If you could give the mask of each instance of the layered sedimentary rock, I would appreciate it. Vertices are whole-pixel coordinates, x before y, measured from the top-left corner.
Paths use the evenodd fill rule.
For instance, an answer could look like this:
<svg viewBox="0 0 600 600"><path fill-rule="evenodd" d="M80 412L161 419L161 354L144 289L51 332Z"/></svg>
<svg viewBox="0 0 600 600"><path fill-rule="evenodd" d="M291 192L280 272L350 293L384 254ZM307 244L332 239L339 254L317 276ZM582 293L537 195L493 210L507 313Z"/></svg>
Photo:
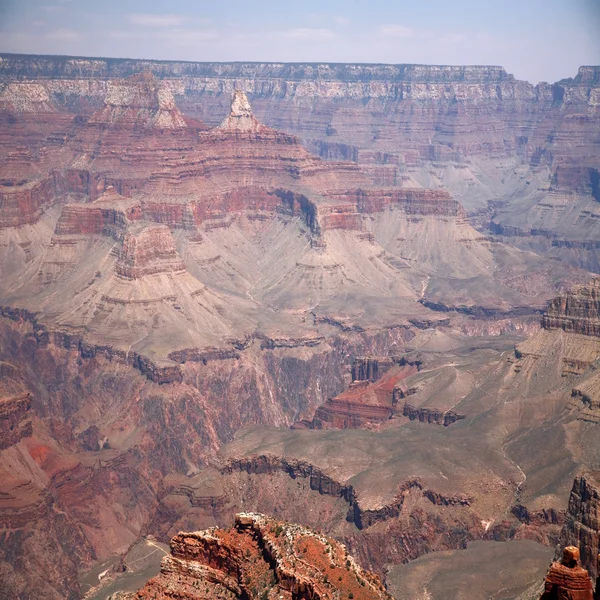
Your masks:
<svg viewBox="0 0 600 600"><path fill-rule="evenodd" d="M170 90L160 85L159 81L149 73L143 73L126 80L110 82L107 87L103 108L92 115L88 122L95 125L132 127L136 129L178 129L187 127L184 117L176 107L173 96Z"/></svg>
<svg viewBox="0 0 600 600"><path fill-rule="evenodd" d="M256 119L244 94L217 94L193 112L217 127L210 130L177 111L168 92L187 108L198 101L170 78L46 80L43 84L52 102L79 114L53 113L37 134L33 125L41 113L2 112L2 179L11 189L52 178L54 197L7 201L7 225L0 230L1 358L20 367L15 378L32 392L33 433L1 452L2 480L11 482L3 517L2 581L8 598L35 594L40 578L29 584L25 567L35 554L26 537L49 524L43 538L50 551L34 560L37 573L48 573L49 597L78 597L77 571L124 551L151 523L164 542L173 531L231 523L232 513L255 504L266 510L295 511L303 523L326 523L328 531L346 540L361 563L383 573L385 564L408 560L435 549L459 548L475 537L528 535L544 541L552 539L545 524L516 522L510 510L518 500L532 514L553 508L573 459L562 433L557 389L501 356L510 346L459 336L451 327L482 336L529 327L546 300L587 275L489 240L469 224L459 201L443 187L440 165L425 174L409 167L437 156L453 159L460 150L431 138L430 124L405 128L411 112L438 124L439 102L453 104L452 93L482 92L481 115L495 128L486 103L498 84L508 92L525 88L498 69L440 69L435 87L426 82L433 70L396 70L404 121L401 147L397 134L340 125L345 101L330 97L323 152L345 154L345 161L331 163L309 153L298 137L272 128L278 121L307 138L306 99L345 90L388 88L380 80L338 83L339 74L323 75L311 90L298 74L288 92L298 101L298 116L291 120L286 92L271 98L286 101L286 116ZM251 466L207 474L207 463L244 425L280 425L281 429L237 434L227 458L249 462L268 453L296 463L260 474ZM410 344L435 358L419 372L415 361L385 370L387 361L357 365L357 379L381 378L347 389L354 357L404 356ZM417 411L470 416L446 428L388 415L403 411L400 391ZM287 430L290 424L311 417L323 403L324 430ZM346 150L336 138L356 130L356 143L381 143L381 150ZM487 151L503 155L512 135L496 131ZM555 447L525 442L550 425ZM474 165L448 168L468 189ZM552 482L540 481L538 465L555 464ZM253 99L259 118L272 101L255 92ZM481 143L466 133L463 148L478 153ZM351 488L357 496L352 509L338 490ZM69 62L70 73L86 73L87 61ZM328 420L365 429L340 430L327 427ZM465 98L461 119L479 103ZM351 101L355 117L363 109L363 97ZM300 475L299 463L313 465L309 478ZM358 80L374 73L370 67L356 75ZM228 80L232 92L246 87ZM527 404L513 390L528 392ZM253 445L252 434L269 440Z"/></svg>
<svg viewBox="0 0 600 600"><path fill-rule="evenodd" d="M0 228L7 227L16 227L27 224L32 224L38 221L44 209L48 208L55 196L55 188L53 178L49 177L44 179L35 181L3 181L0 187Z"/></svg>
<svg viewBox="0 0 600 600"><path fill-rule="evenodd" d="M137 356L132 362L159 381L181 380L181 370L170 356L235 356L240 342L257 332L270 339L314 339L322 337L321 327L335 325L356 330L439 319L425 316L443 293L455 304L517 306L532 295L527 279L515 286L513 274L504 267L506 249L488 244L466 221L462 206L444 190L422 188L397 176L397 167L390 164L373 168L348 162L328 163L308 153L297 137L271 129L257 120L243 91L234 93L227 118L215 129L177 125L178 113L166 84L146 75L112 83L102 107L88 119L77 120L57 157L51 180L61 200L54 234L48 239L43 202L28 198L5 203L6 224L15 225L13 212L37 229L18 232L6 227L6 261L13 276L1 282L13 307L25 307L49 332L51 339L77 339L112 355ZM541 269L543 280L574 276L567 269L550 272L541 260L518 253L512 257L522 270ZM342 293L364 298L363 303L377 308L370 314L340 302ZM176 235L176 248L169 246L167 230L137 223L158 223L186 233ZM8 251L13 243L31 245L29 256ZM468 284L467 288L455 288L456 277ZM426 282L435 280L430 297Z"/></svg>
<svg viewBox="0 0 600 600"><path fill-rule="evenodd" d="M0 110L12 113L52 113L56 111L56 107L52 102L48 90L42 83L32 82L14 82L5 86L0 93Z"/></svg>
<svg viewBox="0 0 600 600"><path fill-rule="evenodd" d="M62 93L72 102L77 95L90 92L87 81L91 79L101 82L146 71L170 82L172 89L192 101L201 99L202 116L210 123L226 101L225 96L239 88L253 95L260 116L270 114L270 125L287 129L291 127L306 138L321 139L331 148L351 145L371 149L373 145L381 151L398 152L397 142L401 140L401 149L425 156L451 157L463 153L495 153L501 155L518 149L528 137L513 119L514 112L527 111L526 124L531 129L554 103L585 102L585 89L597 84L583 72L574 80L562 82L554 87L547 84L536 86L515 79L500 67L453 67L405 65L259 64L172 63L110 59L78 59L3 55L2 74L6 79L27 76L50 78L53 93ZM293 102L305 111L316 97L322 104L310 131L302 118L292 118L289 107ZM359 108L363 100L370 103L369 116L361 116ZM392 119L386 113L385 106L389 101L398 107ZM383 117L387 115L388 127L381 126ZM95 94L103 94L103 86L99 85ZM346 112L352 110L350 120Z"/></svg>
<svg viewBox="0 0 600 600"><path fill-rule="evenodd" d="M546 329L561 329L565 331L588 336L600 337L600 278L596 278L587 285L578 286L572 289L564 296L558 297L551 301L542 319L542 326Z"/></svg>
<svg viewBox="0 0 600 600"><path fill-rule="evenodd" d="M340 543L302 527L276 521L259 514L241 513L236 516L235 526L228 530L213 529L191 533L180 533L171 540L171 555L164 558L159 576L151 580L131 598L196 598L200 594L205 598L312 598L324 600L342 597L391 600L378 577L360 568Z"/></svg>
<svg viewBox="0 0 600 600"><path fill-rule="evenodd" d="M600 483L597 472L589 472L575 478L569 499L565 523L561 533L560 543L562 547L570 545L580 548L582 566L587 569L594 582L598 574L598 553L600 540L599 536L600 528L599 516L600 502Z"/></svg>
<svg viewBox="0 0 600 600"><path fill-rule="evenodd" d="M399 176L418 181L424 186L447 186L471 210L481 211L481 226L487 226L492 218L492 231L513 243L598 271L599 267L597 236L598 155L596 142L600 125L598 110L600 102L599 67L582 66L576 76L553 84L520 82L500 67L459 67L410 65L189 63L12 55L3 54L0 77L8 83L6 96L46 98L62 106L89 112L101 105L105 93L129 87L121 79L142 72L160 78L186 111L214 126L222 122L231 93L239 89L251 95L260 122L300 135L312 150L324 157L399 167ZM114 114L126 105L116 99L106 114ZM169 126L181 122L164 109ZM31 106L31 99L16 103Z"/></svg>
<svg viewBox="0 0 600 600"><path fill-rule="evenodd" d="M563 337L567 347L567 352L562 359L573 368L581 372L591 365L598 357L600 330L600 305L599 292L600 280L596 278L588 283L571 288L566 294L555 298L549 304L541 319L542 330L540 334L519 347L517 352L528 355L538 355L548 349L547 341L556 337L553 332L564 332Z"/></svg>
<svg viewBox="0 0 600 600"><path fill-rule="evenodd" d="M116 272L123 277L130 279L137 279L145 275L154 274L162 272L172 272L185 271L185 264L178 254L169 228L165 225L149 225L140 224L129 229L125 237L119 259L116 264Z"/></svg>
<svg viewBox="0 0 600 600"><path fill-rule="evenodd" d="M102 195L93 202L84 204L80 203L67 204L63 208L55 230L57 236L87 235L94 234L109 236L122 241L129 224L142 218L141 206L139 202L122 196L111 186Z"/></svg>
<svg viewBox="0 0 600 600"><path fill-rule="evenodd" d="M356 358L352 368L352 382L348 389L334 398L329 398L326 403L317 409L312 420L298 423L293 427L327 428L331 427L338 428L358 427L380 423L390 419L399 412L394 391L401 381L419 370L419 362L396 357L378 358Z"/></svg>

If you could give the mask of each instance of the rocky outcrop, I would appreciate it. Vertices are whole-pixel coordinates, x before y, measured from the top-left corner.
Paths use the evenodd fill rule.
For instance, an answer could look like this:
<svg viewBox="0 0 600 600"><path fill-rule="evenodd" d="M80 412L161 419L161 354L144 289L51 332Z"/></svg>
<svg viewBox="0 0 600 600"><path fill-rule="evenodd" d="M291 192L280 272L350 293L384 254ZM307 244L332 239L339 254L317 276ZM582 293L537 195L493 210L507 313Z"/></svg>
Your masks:
<svg viewBox="0 0 600 600"><path fill-rule="evenodd" d="M381 360L374 358L365 357L354 359L351 373L352 381L369 381L373 382L379 378L380 374L380 365L381 367L381 374L393 364L391 360Z"/></svg>
<svg viewBox="0 0 600 600"><path fill-rule="evenodd" d="M179 365L161 365L149 358L136 352L128 352L106 345L97 345L86 342L80 335L68 333L64 331L52 330L39 322L35 314L26 310L0 306L0 316L18 322L27 322L33 326L33 338L37 347L45 347L50 344L64 349L77 350L82 358L93 358L97 356L103 356L109 360L118 363L129 365L137 369L151 381L161 384L179 382L184 378Z"/></svg>
<svg viewBox="0 0 600 600"><path fill-rule="evenodd" d="M19 442L22 438L31 436L32 432L32 424L30 415L31 403L31 398L30 394L26 392L18 395L10 396L3 396L0 391L0 450L7 448Z"/></svg>
<svg viewBox="0 0 600 600"><path fill-rule="evenodd" d="M185 265L177 252L170 230L166 225L150 224L144 224L140 223L132 227L127 231L116 267L117 273L122 277L130 279L137 279L145 275L172 272L185 271Z"/></svg>
<svg viewBox="0 0 600 600"><path fill-rule="evenodd" d="M108 236L118 240L123 240L129 224L142 218L141 206L139 202L121 196L111 185L98 199L91 203L83 204L79 203L67 204L63 208L55 230L56 235L62 236L95 234Z"/></svg>
<svg viewBox="0 0 600 600"><path fill-rule="evenodd" d="M402 414L412 420L417 420L426 423L433 423L447 427L455 422L466 418L466 415L459 414L454 411L445 411L424 407L415 407L405 402Z"/></svg>
<svg viewBox="0 0 600 600"><path fill-rule="evenodd" d="M598 472L589 472L575 478L569 500L565 523L562 530L560 540L560 547L569 546L575 546L580 549L582 566L588 571L594 581L598 575L598 552L600 545L600 480Z"/></svg>
<svg viewBox="0 0 600 600"><path fill-rule="evenodd" d="M376 508L363 509L360 505L360 499L352 485L343 484L335 480L310 463L287 458L267 455L245 458L231 459L222 467L222 472L227 473L242 471L255 475L284 472L294 479L300 477L310 479L310 488L324 495L343 498L348 504L347 520L354 523L359 529L365 529L381 521L385 521L399 516L405 500L413 490L433 504L447 506L470 506L472 499L464 495L448 496L427 488L417 479L410 480L399 486L397 495L392 502Z"/></svg>
<svg viewBox="0 0 600 600"><path fill-rule="evenodd" d="M419 371L420 361L407 359L403 357L361 357L354 359L351 372L352 382L349 388L334 398L328 398L326 402L316 410L312 419L302 421L293 425L294 428L324 429L329 428L355 428L382 423L392 418L397 412L396 386L408 376Z"/></svg>
<svg viewBox="0 0 600 600"><path fill-rule="evenodd" d="M52 176L41 180L29 181L0 180L0 228L16 227L37 222L43 212L53 201L55 197L55 184Z"/></svg>
<svg viewBox="0 0 600 600"><path fill-rule="evenodd" d="M304 598L308 600L333 600L340 597L391 600L378 577L360 568L342 544L301 526L279 522L256 513L241 513L236 515L234 528L227 530L214 528L204 531L178 534L171 541L171 555L164 558L159 575L130 597L140 599L197 598L200 589L203 598L219 600L239 598L255 599L266 598Z"/></svg>
<svg viewBox="0 0 600 600"><path fill-rule="evenodd" d="M104 107L92 115L87 123L107 127L121 127L145 130L149 129L166 130L182 129L187 127L184 117L177 108L171 91L150 73L146 72L132 76L128 79L109 82L104 101Z"/></svg>
<svg viewBox="0 0 600 600"><path fill-rule="evenodd" d="M229 131L258 133L268 131L268 128L260 123L254 115L246 94L240 90L236 90L232 97L230 112L228 116L222 122L218 129Z"/></svg>
<svg viewBox="0 0 600 600"><path fill-rule="evenodd" d="M343 194L335 195L336 199L356 202L358 212L367 214L381 212L387 209L397 207L408 215L418 215L422 216L433 215L444 217L452 217L465 218L466 214L460 203L453 199L447 191L443 190L408 188L393 190L377 190L373 191L357 190Z"/></svg>
<svg viewBox="0 0 600 600"><path fill-rule="evenodd" d="M0 91L0 109L9 112L38 114L53 113L58 110L51 100L47 88L41 83L33 81L25 81L23 82L13 82L8 84L5 88Z"/></svg>
<svg viewBox="0 0 600 600"><path fill-rule="evenodd" d="M596 278L586 285L577 286L569 291L566 295L558 297L551 301L542 319L542 326L547 329L561 329L565 331L589 336L600 337L600 278Z"/></svg>

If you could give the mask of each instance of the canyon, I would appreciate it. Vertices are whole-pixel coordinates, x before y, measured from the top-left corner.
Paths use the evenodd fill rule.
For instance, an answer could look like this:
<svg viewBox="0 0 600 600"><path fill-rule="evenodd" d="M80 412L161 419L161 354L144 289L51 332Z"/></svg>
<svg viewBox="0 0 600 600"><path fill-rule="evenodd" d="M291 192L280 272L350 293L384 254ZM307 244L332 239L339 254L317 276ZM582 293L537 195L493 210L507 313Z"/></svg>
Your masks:
<svg viewBox="0 0 600 600"><path fill-rule="evenodd" d="M573 480L595 466L598 457L600 317L596 215L600 129L600 67L582 67L575 78L536 86L515 79L500 67L431 67L404 65L220 64L0 55L0 596L20 598L42 593L44 598L175 597L179 589L212 597L298 597L335 597L323 577L323 543L345 594L374 598L403 598L423 593L423 574L468 568L478 553L520 574L512 598L540 579L555 544L576 538L591 548L595 542L583 500L573 499ZM462 585L442 579L431 585L435 599ZM313 564L304 565L298 544L317 544ZM171 556L133 567L147 553L159 559L171 539ZM505 585L491 574L488 589ZM589 493L579 478L580 499Z"/></svg>

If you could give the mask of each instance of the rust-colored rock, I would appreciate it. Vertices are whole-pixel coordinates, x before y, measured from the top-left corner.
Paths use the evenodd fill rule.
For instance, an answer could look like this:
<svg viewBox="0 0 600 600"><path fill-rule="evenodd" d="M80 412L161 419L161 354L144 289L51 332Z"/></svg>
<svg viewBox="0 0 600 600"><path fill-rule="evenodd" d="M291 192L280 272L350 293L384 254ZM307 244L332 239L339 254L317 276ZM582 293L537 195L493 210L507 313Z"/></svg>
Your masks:
<svg viewBox="0 0 600 600"><path fill-rule="evenodd" d="M354 598L358 600L392 600L378 577L359 567L342 544L301 526L279 522L256 513L241 513L236 516L235 526L230 530L213 529L191 533L180 533L171 540L171 556L164 557L160 575L151 580L131 598L154 600L202 598L220 600L240 598L268 600L302 598L309 600L332 600L340 598Z"/></svg>
<svg viewBox="0 0 600 600"><path fill-rule="evenodd" d="M545 584L545 589L540 600L593 600L593 589L591 580L588 571L579 566L579 552L578 548L571 546L564 547L562 562L553 563L546 577Z"/></svg>
<svg viewBox="0 0 600 600"><path fill-rule="evenodd" d="M120 255L116 265L116 272L123 277L130 279L136 279L146 275L164 272L185 271L185 265L177 253L170 230L166 225L150 224L144 224L140 223L130 228L125 237Z"/></svg>

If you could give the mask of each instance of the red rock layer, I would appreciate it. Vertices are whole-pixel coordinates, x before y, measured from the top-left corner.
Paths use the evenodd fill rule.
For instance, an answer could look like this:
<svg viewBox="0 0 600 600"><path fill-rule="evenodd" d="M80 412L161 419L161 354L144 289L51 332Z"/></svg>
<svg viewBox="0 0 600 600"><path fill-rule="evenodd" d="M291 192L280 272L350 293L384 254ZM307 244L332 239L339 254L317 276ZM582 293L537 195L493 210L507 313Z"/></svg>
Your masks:
<svg viewBox="0 0 600 600"><path fill-rule="evenodd" d="M354 361L352 369L353 382L348 389L336 397L328 399L325 404L317 409L311 421L303 421L293 426L297 428L307 427L315 429L330 428L350 428L361 427L368 424L381 423L391 418L397 411L395 404L396 398L394 391L397 384L402 380L418 371L419 363L410 363L403 359L387 358L361 358Z"/></svg>
<svg viewBox="0 0 600 600"><path fill-rule="evenodd" d="M141 599L217 599L221 600L239 598L276 600L281 599L332 600L342 598L353 598L357 600L392 599L385 590L378 577L359 567L342 544L301 526L282 523L256 513L241 513L236 516L234 528L227 530L213 529L192 533L180 533L171 540L171 556L164 557L160 575L150 581L132 597Z"/></svg>
<svg viewBox="0 0 600 600"><path fill-rule="evenodd" d="M167 272L185 271L185 264L178 254L169 228L165 225L149 225L139 224L129 229L125 237L119 258L116 265L116 271L120 276L130 279L137 279L145 275Z"/></svg>
<svg viewBox="0 0 600 600"><path fill-rule="evenodd" d="M129 224L142 218L142 212L140 202L123 197L112 187L110 188L94 202L85 204L75 203L64 206L57 224L55 232L58 235L99 234L107 235L122 240Z"/></svg>
<svg viewBox="0 0 600 600"><path fill-rule="evenodd" d="M363 190L349 191L342 194L331 194L330 197L343 202L354 202L359 213L366 213L381 212L387 209L397 207L410 215L429 215L465 218L466 214L460 203L453 199L448 192L441 190L410 188L402 188L390 190Z"/></svg>
<svg viewBox="0 0 600 600"><path fill-rule="evenodd" d="M16 227L37 222L43 211L54 199L55 186L53 177L48 177L40 181L0 181L0 228L7 227Z"/></svg>
<svg viewBox="0 0 600 600"><path fill-rule="evenodd" d="M564 296L560 296L551 301L542 319L542 326L547 329L562 329L566 331L591 336L600 337L600 278L596 278L588 284L575 287Z"/></svg>

